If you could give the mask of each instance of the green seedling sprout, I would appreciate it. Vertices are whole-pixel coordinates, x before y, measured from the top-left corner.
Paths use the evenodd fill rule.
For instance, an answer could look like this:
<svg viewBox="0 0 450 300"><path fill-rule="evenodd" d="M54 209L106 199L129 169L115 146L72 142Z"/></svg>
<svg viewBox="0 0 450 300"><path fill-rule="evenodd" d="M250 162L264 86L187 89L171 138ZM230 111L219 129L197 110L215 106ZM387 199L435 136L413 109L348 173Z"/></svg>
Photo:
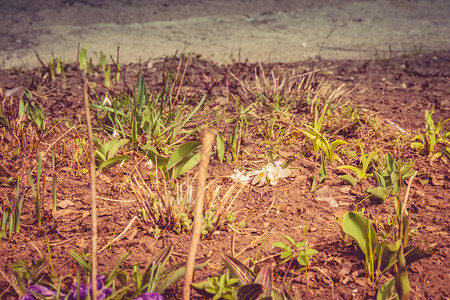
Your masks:
<svg viewBox="0 0 450 300"><path fill-rule="evenodd" d="M107 142L102 145L100 141L96 136L93 136L93 142L97 148L95 152L95 157L98 162L99 166L98 165L99 170L106 169L118 164L120 164L130 159L131 157L127 155L116 155L117 151L122 147L130 141L127 139L115 139Z"/></svg>
<svg viewBox="0 0 450 300"><path fill-rule="evenodd" d="M17 183L17 187L14 194L15 198L13 204L9 199L5 192L5 198L8 205L3 212L1 223L0 232L0 239L6 236L6 226L8 222L9 217L9 238L11 238L12 234L20 232L20 220L21 214L24 198L24 193L19 201L20 180L18 178Z"/></svg>
<svg viewBox="0 0 450 300"><path fill-rule="evenodd" d="M19 117L25 116L26 115L28 119L32 122L34 122L39 129L44 129L45 127L45 118L44 109L33 101L32 102L33 97L31 93L29 91L25 90L24 92L25 98L30 101L24 102L22 98L19 101Z"/></svg>
<svg viewBox="0 0 450 300"><path fill-rule="evenodd" d="M148 145L145 145L141 148L146 151L147 151L147 155L150 159L157 167L166 177L168 179L170 178L175 179L189 170L196 166L200 161L200 152L199 152L201 144L198 142L192 141L181 145L175 150L169 158L158 154L156 149Z"/></svg>
<svg viewBox="0 0 450 300"><path fill-rule="evenodd" d="M56 70L55 72L54 59L51 59L49 63L48 68L50 75L51 80L54 81L56 79L55 74Z"/></svg>
<svg viewBox="0 0 450 300"><path fill-rule="evenodd" d="M134 297L146 292L155 292L161 294L173 283L174 283L183 277L185 272L185 263L181 263L167 267L166 267L173 249L171 246L158 252L154 257L142 275L139 272L139 265L133 266L133 273L132 277L135 288L135 292ZM197 270L204 267L209 262L209 258L200 258L195 260L194 270Z"/></svg>
<svg viewBox="0 0 450 300"><path fill-rule="evenodd" d="M216 137L217 153L219 159L221 163L223 163L225 152L225 143L223 137L221 133L218 133Z"/></svg>
<svg viewBox="0 0 450 300"><path fill-rule="evenodd" d="M240 128L241 130L240 122L236 122L236 124L230 137L229 144L229 148L232 155L232 158L233 162L236 162L239 151L240 141Z"/></svg>
<svg viewBox="0 0 450 300"><path fill-rule="evenodd" d="M87 58L86 53L87 55L87 49L86 47L82 47L79 52L79 69L82 71L86 71L87 69Z"/></svg>
<svg viewBox="0 0 450 300"><path fill-rule="evenodd" d="M326 171L323 154L322 152L321 157L321 166L319 170L318 177L317 179L315 176L311 175L312 183L311 188L311 192L313 192L317 190L322 182L326 180L328 177Z"/></svg>
<svg viewBox="0 0 450 300"><path fill-rule="evenodd" d="M63 77L65 76L64 73L64 68L62 66L62 59L60 56L57 61L56 68L55 72L56 72L57 75L61 75L61 73Z"/></svg>
<svg viewBox="0 0 450 300"><path fill-rule="evenodd" d="M377 186L373 188L369 187L366 191L370 199L375 203L380 204L384 203L384 200L389 196L398 194L405 180L412 176L414 172L413 166L415 162L411 159L409 163L405 163L401 160L396 161L389 152L386 156L386 163L381 171L375 168L373 175L375 179Z"/></svg>
<svg viewBox="0 0 450 300"><path fill-rule="evenodd" d="M240 280L237 278L231 278L229 272L227 272L218 277L208 277L205 281L198 283L193 283L192 286L195 289L200 292L203 291L211 295L213 295L212 300L222 299L226 299L233 300L233 291L237 288L237 284Z"/></svg>
<svg viewBox="0 0 450 300"><path fill-rule="evenodd" d="M416 246L409 246L410 233L408 225L409 221L405 219L401 221L401 228L402 232L401 237L397 237L391 244L384 241L378 242L378 238L375 229L371 223L362 213L351 211L344 215L342 223L342 231L354 239L365 256L364 262L366 271L371 281L376 282L381 274L383 274L392 268L398 261L399 256L404 255L404 258L409 264L420 259L430 257L431 251L422 251ZM403 254L399 251L403 247Z"/></svg>
<svg viewBox="0 0 450 300"><path fill-rule="evenodd" d="M49 262L52 272L52 276L55 277L56 277L56 275L52 260L52 257L50 247L48 236L46 231L45 227L43 227L45 239L47 249L49 256Z"/></svg>
<svg viewBox="0 0 450 300"><path fill-rule="evenodd" d="M437 143L443 143L450 146L448 139L450 136L450 131L445 130L444 127L447 122L450 121L450 118L442 122L442 117L436 126L432 118L434 107L429 113L428 108L425 112L425 130L424 134L420 134L414 137L414 140L420 140L420 142L415 142L411 143L411 147L415 148L419 150L421 154L426 155L432 158L435 157L435 147Z"/></svg>
<svg viewBox="0 0 450 300"><path fill-rule="evenodd" d="M332 163L336 158L339 162L343 163L339 156L335 152L336 148L341 145L347 144L348 143L340 139L336 139L336 140L330 143L323 135L314 128L308 125L304 125L312 130L306 131L302 131L306 137L310 139L313 144L314 151L318 153L321 149L325 154L326 158Z"/></svg>
<svg viewBox="0 0 450 300"><path fill-rule="evenodd" d="M305 266L299 270L302 271L304 270L306 274L306 280L308 288L308 277L309 257L314 255L318 253L316 249L308 248L308 243L306 239L302 242L295 242L293 238L287 235L282 235L289 243L289 245L284 242L274 242L273 245L274 246L283 250L284 250L280 255L281 260L280 264L290 261L286 275L289 270L293 260L295 260L300 264L298 265ZM305 231L305 225L304 227L304 233Z"/></svg>
<svg viewBox="0 0 450 300"><path fill-rule="evenodd" d="M358 144L361 150L361 159L362 167L363 168L359 169L355 166L347 165L339 166L338 169L347 169L352 171L356 174L358 179L364 179L374 175L372 174L368 174L367 172L371 164L373 159L375 156L381 149L379 149L366 156L364 149L361 144L359 140L358 139ZM352 184L356 181L352 176L348 175L343 175L345 176L340 176L341 179Z"/></svg>

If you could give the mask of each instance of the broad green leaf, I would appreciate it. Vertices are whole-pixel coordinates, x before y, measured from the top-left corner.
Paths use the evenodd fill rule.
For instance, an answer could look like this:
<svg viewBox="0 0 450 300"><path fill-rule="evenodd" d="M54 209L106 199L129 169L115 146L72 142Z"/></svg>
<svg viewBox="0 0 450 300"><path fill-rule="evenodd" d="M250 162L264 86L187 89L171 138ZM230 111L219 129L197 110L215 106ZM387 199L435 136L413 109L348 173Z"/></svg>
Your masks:
<svg viewBox="0 0 450 300"><path fill-rule="evenodd" d="M95 153L96 161L97 159L101 162L103 162L107 160L106 156L101 152L98 150L97 150L93 153Z"/></svg>
<svg viewBox="0 0 450 300"><path fill-rule="evenodd" d="M183 174L189 170L197 165L200 161L201 157L201 153L199 152L187 160L183 161L175 166L173 173L173 178L177 178L179 176Z"/></svg>
<svg viewBox="0 0 450 300"><path fill-rule="evenodd" d="M318 251L314 249L306 249L306 251L300 251L300 252L297 258L297 262L301 265L306 267L307 261L309 258L309 257L318 253Z"/></svg>
<svg viewBox="0 0 450 300"><path fill-rule="evenodd" d="M393 194L397 194L399 190L402 183L401 181L400 183L400 176L399 171L396 171L392 172L390 177L393 189L392 187L392 192Z"/></svg>
<svg viewBox="0 0 450 300"><path fill-rule="evenodd" d="M261 284L263 289L263 297L270 296L272 292L273 277L272 268L269 266L264 266L260 271L256 277L254 283L259 284Z"/></svg>
<svg viewBox="0 0 450 300"><path fill-rule="evenodd" d="M401 240L397 240L396 244L391 244L384 242L382 242L376 245L375 254L375 255L380 266L380 269L381 273L385 273L387 271L395 264L397 256L397 253L401 244Z"/></svg>
<svg viewBox="0 0 450 300"><path fill-rule="evenodd" d="M256 277L254 273L246 266L238 260L230 256L224 254L222 255L224 263L231 273L233 277L239 278L241 285L245 285L253 283Z"/></svg>
<svg viewBox="0 0 450 300"><path fill-rule="evenodd" d="M103 157L105 157L103 160L106 160L106 154L107 152L104 148L99 139L94 135L93 134L92 139L93 143L97 148L99 150L95 151L97 153Z"/></svg>
<svg viewBox="0 0 450 300"><path fill-rule="evenodd" d="M216 139L218 155L218 157L221 163L223 163L225 148L225 143L223 137L221 133L218 133Z"/></svg>
<svg viewBox="0 0 450 300"><path fill-rule="evenodd" d="M261 285L259 284L248 284L241 287L237 290L236 299L237 300L254 300L258 299L261 294L263 293L263 289Z"/></svg>
<svg viewBox="0 0 450 300"><path fill-rule="evenodd" d="M125 161L129 160L132 157L125 155L118 155L120 156L116 156L109 159L100 164L99 169L100 170L107 169L115 165L120 164Z"/></svg>
<svg viewBox="0 0 450 300"><path fill-rule="evenodd" d="M398 255L398 262L397 264L398 268L397 272L395 276L395 287L399 297L401 300L405 300L409 299L410 291L410 286L408 277L408 273L406 267L406 263L403 251L403 250L402 246L399 250Z"/></svg>
<svg viewBox="0 0 450 300"><path fill-rule="evenodd" d="M382 174L377 170L375 170L373 174L375 180L378 187L386 187L386 182Z"/></svg>
<svg viewBox="0 0 450 300"><path fill-rule="evenodd" d="M360 179L364 178L364 176L361 170L360 171L357 167L349 165L342 165L344 166L339 166L338 169L347 169L352 171L356 173L357 177Z"/></svg>
<svg viewBox="0 0 450 300"><path fill-rule="evenodd" d="M183 159L192 153L192 152L200 147L201 143L193 141L180 145L176 150L175 150L169 159L166 166L167 170L171 169L173 167L177 164Z"/></svg>
<svg viewBox="0 0 450 300"><path fill-rule="evenodd" d="M106 148L107 152L107 159L113 158L118 150L119 149L123 146L128 143L129 139L121 139L119 140L114 140L114 141L109 148L110 149Z"/></svg>
<svg viewBox="0 0 450 300"><path fill-rule="evenodd" d="M348 144L348 143L340 139L337 139L330 144L330 145L328 158L330 162L333 162L334 158L337 158L337 155L334 154L336 148L341 145Z"/></svg>
<svg viewBox="0 0 450 300"><path fill-rule="evenodd" d="M184 262L169 267L165 269L160 275L158 279L158 284L157 284L155 292L162 294L169 286L183 277L184 277L186 269L186 263ZM209 262L209 258L199 258L195 260L194 265L194 270L200 269L206 266Z"/></svg>
<svg viewBox="0 0 450 300"><path fill-rule="evenodd" d="M275 242L272 244L274 247L283 248L281 249L286 250L290 248L288 247L287 246L284 242L283 242Z"/></svg>
<svg viewBox="0 0 450 300"><path fill-rule="evenodd" d="M337 176L347 184L351 185L352 187L356 187L357 183L357 179L350 175L346 174L346 175Z"/></svg>
<svg viewBox="0 0 450 300"><path fill-rule="evenodd" d="M25 109L25 105L23 100L21 98L19 101L19 116L23 116L26 112Z"/></svg>
<svg viewBox="0 0 450 300"><path fill-rule="evenodd" d="M418 150L422 150L424 148L424 144L420 142L412 142L411 145L411 147L416 149Z"/></svg>
<svg viewBox="0 0 450 300"><path fill-rule="evenodd" d="M407 265L409 265L412 263L421 259L428 258L432 256L434 251L430 250L422 251L416 246L409 246L405 248L405 257Z"/></svg>
<svg viewBox="0 0 450 300"><path fill-rule="evenodd" d="M392 191L392 187L377 187L373 188L368 188L366 191L366 192L369 196L370 200L375 204L383 204L386 198L390 195Z"/></svg>
<svg viewBox="0 0 450 300"><path fill-rule="evenodd" d="M394 292L395 284L395 278L393 278L384 284L383 284L377 293L377 300L384 300L391 299L392 296Z"/></svg>
<svg viewBox="0 0 450 300"><path fill-rule="evenodd" d="M283 235L283 236L287 241L288 239L288 242L292 244L294 246L295 246L295 242L293 238L287 235Z"/></svg>
<svg viewBox="0 0 450 300"><path fill-rule="evenodd" d="M369 249L375 249L376 245L377 236L375 231L372 225L364 216L357 212L351 211L344 214L342 226L343 231L354 239L364 254L367 256L369 255ZM369 240L371 244L369 247Z"/></svg>
<svg viewBox="0 0 450 300"><path fill-rule="evenodd" d="M362 162L362 173L363 173L365 177L365 175L370 164L374 157L381 149L379 149L371 153L368 157L363 159Z"/></svg>

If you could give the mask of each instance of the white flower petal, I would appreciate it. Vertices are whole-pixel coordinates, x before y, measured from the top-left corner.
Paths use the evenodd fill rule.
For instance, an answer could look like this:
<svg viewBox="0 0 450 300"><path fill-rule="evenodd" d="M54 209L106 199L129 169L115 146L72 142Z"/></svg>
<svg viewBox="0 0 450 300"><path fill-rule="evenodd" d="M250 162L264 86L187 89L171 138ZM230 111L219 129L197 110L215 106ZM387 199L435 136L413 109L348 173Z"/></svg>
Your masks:
<svg viewBox="0 0 450 300"><path fill-rule="evenodd" d="M276 167L281 167L283 164L283 162L281 161L275 161L274 164Z"/></svg>
<svg viewBox="0 0 450 300"><path fill-rule="evenodd" d="M286 168L287 169L282 169L282 170L279 175L281 179L282 178L285 178L289 176L290 176L291 172L291 170Z"/></svg>
<svg viewBox="0 0 450 300"><path fill-rule="evenodd" d="M112 106L112 103L108 96L107 95L104 99L102 104L104 105L102 106Z"/></svg>
<svg viewBox="0 0 450 300"><path fill-rule="evenodd" d="M241 172L238 170L234 170L235 175L234 173L233 175L229 176L233 181L234 182L238 182L242 184L246 184L250 181L250 177L246 176Z"/></svg>
<svg viewBox="0 0 450 300"><path fill-rule="evenodd" d="M267 172L273 172L273 170L275 167L273 163L268 163L266 166Z"/></svg>

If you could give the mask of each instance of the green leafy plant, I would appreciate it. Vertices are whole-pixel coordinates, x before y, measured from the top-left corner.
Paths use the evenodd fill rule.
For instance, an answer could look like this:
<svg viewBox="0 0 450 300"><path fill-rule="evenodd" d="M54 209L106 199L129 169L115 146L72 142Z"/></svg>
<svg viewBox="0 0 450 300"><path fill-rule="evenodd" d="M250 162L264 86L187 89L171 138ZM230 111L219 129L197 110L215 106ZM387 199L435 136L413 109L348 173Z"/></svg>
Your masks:
<svg viewBox="0 0 450 300"><path fill-rule="evenodd" d="M236 124L230 137L230 139L228 143L230 152L231 152L233 162L236 162L237 160L238 155L240 146L240 136L241 138L240 129L240 122L236 122Z"/></svg>
<svg viewBox="0 0 450 300"><path fill-rule="evenodd" d="M38 284L43 282L44 278L44 272L48 266L48 265L44 257L37 260L33 260L29 263L24 260L20 260L16 262L11 265L13 281L13 286L16 291L19 295L25 295L26 287L33 284Z"/></svg>
<svg viewBox="0 0 450 300"><path fill-rule="evenodd" d="M33 101L33 97L31 93L25 90L24 94L28 101L24 102L23 99L20 99L19 104L19 117L26 116L30 121L35 123L38 128L43 129L45 128L45 118L44 109Z"/></svg>
<svg viewBox="0 0 450 300"><path fill-rule="evenodd" d="M191 141L181 145L174 151L170 157L167 157L159 154L157 150L153 147L149 145L145 145L140 148L146 151L146 154L150 159L166 177L166 179L175 179L189 170L196 166L200 161L200 148L201 144L199 142Z"/></svg>
<svg viewBox="0 0 450 300"><path fill-rule="evenodd" d="M331 143L325 138L326 137L314 128L308 125L304 125L311 129L307 131L302 131L308 139L310 139L313 145L314 151L318 153L321 149L327 159L332 163L335 159L342 163L343 163L341 159L335 152L336 148L341 145L347 144L348 143L340 139L337 139Z"/></svg>
<svg viewBox="0 0 450 300"><path fill-rule="evenodd" d="M7 207L3 211L0 227L0 239L6 236L6 228L9 218L9 237L11 237L13 233L20 233L20 220L23 203L24 199L24 193L19 200L20 180L17 180L17 186L16 190L14 194L15 197L14 202L10 201L6 193L5 194L5 198L7 202Z"/></svg>
<svg viewBox="0 0 450 300"><path fill-rule="evenodd" d="M366 191L371 201L377 204L382 204L387 197L391 195L396 195L399 191L404 183L404 181L412 176L414 172L413 166L415 161L411 160L407 163L406 163L401 160L396 161L391 155L392 154L388 153L385 160L387 162L382 166L382 170L376 169L374 170L373 175L377 185L377 187L369 187Z"/></svg>
<svg viewBox="0 0 450 300"><path fill-rule="evenodd" d="M239 281L239 278L230 278L229 272L227 272L218 277L208 277L205 281L198 283L193 283L192 286L195 289L200 292L203 291L210 295L213 295L212 300L221 299L228 299L233 300L233 292L236 288Z"/></svg>
<svg viewBox="0 0 450 300"><path fill-rule="evenodd" d="M397 239L391 243L384 241L378 242L376 230L371 223L363 214L351 210L344 215L342 223L342 231L353 238L365 256L364 266L371 281L377 281L379 276L387 271L398 262L397 258L399 254L400 248L407 244L409 247L404 247L404 256L410 263L419 259L428 257L432 254L426 251L422 251L416 246L409 246L409 242L410 237L408 225L410 221L402 221L402 237ZM407 243L404 242L408 239Z"/></svg>
<svg viewBox="0 0 450 300"><path fill-rule="evenodd" d="M177 105L171 101L171 96L162 92L155 97L149 97L146 91L143 77L138 74L138 84L134 89L133 109L131 115L131 136L133 144L137 144L139 134L146 134L150 136L146 146L152 145L156 146L162 153L168 154L166 149L173 147L174 144L178 144L189 136L194 133L197 127L184 133L183 138L178 138L178 134L181 133L185 126L194 116L198 112L205 102L206 94L193 109L189 109L185 100Z"/></svg>
<svg viewBox="0 0 450 300"><path fill-rule="evenodd" d="M103 73L104 77L104 84L107 88L111 87L111 78L110 80L111 72L111 66L107 66L106 61L106 56L101 50L99 56L101 57L99 57L101 69Z"/></svg>
<svg viewBox="0 0 450 300"><path fill-rule="evenodd" d="M322 153L321 156L321 166L319 170L318 177L317 179L315 176L311 175L312 183L311 188L311 192L313 192L317 190L322 182L326 180L328 177L326 171L323 155Z"/></svg>
<svg viewBox="0 0 450 300"><path fill-rule="evenodd" d="M450 146L448 139L450 136L450 131L445 130L444 126L450 119L450 118L442 122L442 117L436 126L432 118L434 107L429 113L428 108L425 112L425 132L414 137L415 140L420 140L420 142L413 142L410 146L419 150L421 154L430 156L431 158L435 153L435 147L437 143L443 143Z"/></svg>
<svg viewBox="0 0 450 300"><path fill-rule="evenodd" d="M287 235L282 235L289 243L288 245L284 242L274 242L272 245L283 250L280 256L281 259L283 259L280 264L290 261L289 268L294 258L298 263L300 265L304 267L299 270L306 272L306 281L308 287L308 278L309 258L314 255L318 253L318 251L312 248L308 248L308 243L305 239L303 242L295 242L293 238Z"/></svg>
<svg viewBox="0 0 450 300"><path fill-rule="evenodd" d="M219 132L216 137L217 153L219 159L222 164L224 159L225 153L225 143L222 134Z"/></svg>
<svg viewBox="0 0 450 300"><path fill-rule="evenodd" d="M230 272L233 278L239 279L238 286L233 292L233 299L257 299L260 295L263 299L266 298L274 297L278 299L282 297L281 295L273 289L273 272L271 266L264 266L257 274L250 268L232 256L222 254L223 261L226 267Z"/></svg>
<svg viewBox="0 0 450 300"><path fill-rule="evenodd" d="M299 264L303 266L308 267L309 257L318 253L316 249L308 248L308 241L299 242L295 242L292 237L286 235L282 235L289 243L288 245L284 242L273 242L273 246L280 248L284 250L281 254L279 258L284 259L279 263L282 264L292 259L296 259Z"/></svg>
<svg viewBox="0 0 450 300"><path fill-rule="evenodd" d="M117 151L122 147L130 141L127 139L114 139L103 144L101 144L100 140L95 136L93 136L93 142L97 148L95 152L95 156L98 166L99 170L106 169L130 159L131 157L127 155L116 155Z"/></svg>
<svg viewBox="0 0 450 300"><path fill-rule="evenodd" d="M172 253L173 247L171 246L158 252L153 258L151 262L145 270L143 274L139 273L139 265L135 264L133 267L133 271L132 280L134 285L135 291L134 295L136 296L146 292L155 292L161 294L171 285L183 277L185 272L185 263L180 263L166 267ZM194 269L197 270L203 268L209 262L209 258L200 258L196 259Z"/></svg>
<svg viewBox="0 0 450 300"><path fill-rule="evenodd" d="M361 150L361 159L362 167L363 168L359 169L355 166L347 165L339 166L338 169L347 169L352 171L356 174L358 179L363 179L372 176L372 174L368 174L367 172L371 164L373 159L375 155L381 150L379 149L366 156L364 149L361 144L358 140L358 144ZM351 183L357 180L349 178L350 175L342 175L344 176L340 176L340 178L347 182Z"/></svg>
<svg viewBox="0 0 450 300"><path fill-rule="evenodd" d="M192 224L194 216L194 205L193 185L188 182L184 184L177 183L174 190L169 188L167 182L157 183L156 186L161 186L161 191L153 186L148 186L143 182L141 183L136 180L136 185L132 185L136 197L140 205L139 215L143 222L152 227L154 232L160 231L159 227L165 231L174 231L178 233L192 230ZM236 193L237 184L233 184L222 196L219 192L222 186L217 186L214 190L210 191L210 185L207 186L205 192L205 203L202 221L201 234L207 237L211 235L222 227L228 224L232 225L235 219L233 212L233 205L243 188L242 184Z"/></svg>

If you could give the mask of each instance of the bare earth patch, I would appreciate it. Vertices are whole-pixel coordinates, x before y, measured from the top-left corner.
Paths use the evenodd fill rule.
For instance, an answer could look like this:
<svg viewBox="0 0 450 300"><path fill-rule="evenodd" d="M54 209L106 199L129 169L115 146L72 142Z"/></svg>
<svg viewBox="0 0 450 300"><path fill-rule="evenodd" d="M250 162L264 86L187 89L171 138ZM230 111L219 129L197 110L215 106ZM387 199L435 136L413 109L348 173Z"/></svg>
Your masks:
<svg viewBox="0 0 450 300"><path fill-rule="evenodd" d="M262 100L257 98L255 76L260 81L286 78L297 83L311 72L315 74L308 86L314 89L325 82L332 92L341 89L344 93L339 99L339 108L325 117L322 129L329 135L349 142L337 151L345 163L359 165L358 138L368 154L380 148L379 159L389 152L396 159L415 160L414 169L419 172L412 185L408 203L412 226L419 232L412 242L423 250L433 250L433 255L408 266L412 299L436 299L450 297L449 277L450 271L449 254L449 161L445 156L431 160L410 147L412 138L423 131L425 110L434 107L433 120L446 119L450 117L449 88L450 53L442 52L387 59L360 61L336 61L314 60L285 64L280 63L260 65L242 62L226 65L217 65L209 61L194 60L187 67L181 90L194 103L206 95L207 103L189 125L191 130L199 124L208 126L228 139L236 125L225 120L239 117L236 102L245 106ZM292 175L273 186L246 186L233 205L235 225L245 220L244 228L222 226L210 239L202 239L197 256L211 256L211 261L207 267L195 273L194 283L219 274L222 253L236 256L241 260L251 257L258 261L257 268L269 263L274 269L274 285L280 289L286 281L306 299L374 299L380 286L394 275L393 269L382 276L377 283L370 283L364 269L364 256L355 243L344 245L338 220L347 211L364 208L371 220L377 220L377 231L382 232L388 217L394 214L393 196L389 197L383 205L372 205L365 197L365 189L374 184L372 177L362 181L355 187L346 186L338 176L344 174L337 161L325 163L328 178L318 188L326 187L338 206L334 207L311 192L312 176L318 176L320 159L299 129L315 118L307 101L283 113L268 95L265 106L257 106L252 117L245 121L237 162L221 163L216 152L212 155L208 175L208 183L217 178L216 185L230 186L233 169L253 168L266 165L267 148L284 160L295 157L290 166ZM6 117L17 117L18 104L24 90L30 91L35 102L44 108L47 120L46 131L30 125L27 130L15 131L0 125L0 201L2 212L8 206L5 196L13 200L17 178L21 183L21 192L25 195L19 233L0 240L0 267L7 277L11 278L11 265L20 260L30 261L48 256L43 227L48 236L55 273L64 277L62 290L67 290L81 268L66 252L70 249L88 252L90 248L90 215L89 176L82 171L88 168L83 156L75 160L73 154L80 148L75 139L86 139L81 77L73 65L67 65L63 76L58 74L54 80L42 67L26 71L0 70L1 112ZM150 174L144 153L129 148L120 153L132 156L126 163L96 173L98 202L99 248L109 245L137 213L139 206L131 184L139 174L146 183L156 180ZM134 224L124 236L99 254L99 272L108 272L126 251L133 251L124 264L138 262L144 267L158 251L170 245L174 246L174 261L185 261L191 235L162 229L158 234L144 222ZM106 93L112 98L131 93L138 73L143 74L149 91L159 91L186 61L166 58L151 64L123 64L120 82L108 89L103 84L103 78L98 69L88 76L90 84L89 94L94 104L101 103ZM282 235L290 235L296 242L305 240L319 253L311 257L307 289L305 272L298 271L298 264L288 269L288 263L280 264L279 251L271 244L283 240ZM44 153L41 192L42 227L37 226L34 199L27 183L27 169L35 168L39 151ZM56 153L57 198L59 205L56 212L52 212L52 180L51 151L53 147ZM0 276L0 291L6 300L17 296L5 276ZM181 299L182 281L173 286L163 295L168 299ZM192 178L198 172L196 167L179 178L180 182ZM269 137L268 123L275 118L274 136ZM77 129L69 130L64 121L77 125ZM197 132L189 137L196 142L199 138ZM358 112L352 120L350 108ZM204 299L201 295L194 293L193 299Z"/></svg>

